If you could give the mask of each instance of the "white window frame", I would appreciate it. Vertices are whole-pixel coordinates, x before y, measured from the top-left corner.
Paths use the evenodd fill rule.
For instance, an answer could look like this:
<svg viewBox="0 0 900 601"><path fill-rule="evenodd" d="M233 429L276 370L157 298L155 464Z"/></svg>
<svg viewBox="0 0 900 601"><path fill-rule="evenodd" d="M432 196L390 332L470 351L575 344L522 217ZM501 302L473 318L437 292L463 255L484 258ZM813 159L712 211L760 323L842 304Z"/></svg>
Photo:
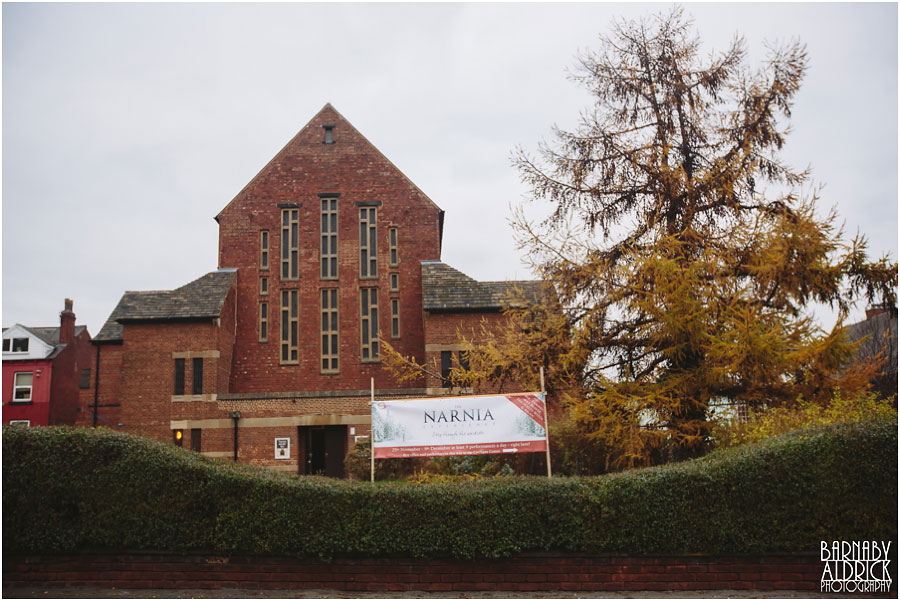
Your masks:
<svg viewBox="0 0 900 601"><path fill-rule="evenodd" d="M30 427L30 420L24 419L26 420L10 420L9 423L10 426L17 425L23 425L26 427Z"/></svg>
<svg viewBox="0 0 900 601"><path fill-rule="evenodd" d="M26 354L29 352L30 344L30 339L27 337L10 337L3 340L10 340L10 350L6 351L6 350L2 351L6 354ZM15 347L15 342L18 340L25 340L25 350L13 350Z"/></svg>
<svg viewBox="0 0 900 601"><path fill-rule="evenodd" d="M32 401L33 395L33 386L34 372L15 372L13 379L13 395L11 403L28 403ZM27 386L17 384L18 376L27 375L31 376L32 380L31 384ZM17 398L17 391L20 389L27 389L28 391L28 398Z"/></svg>

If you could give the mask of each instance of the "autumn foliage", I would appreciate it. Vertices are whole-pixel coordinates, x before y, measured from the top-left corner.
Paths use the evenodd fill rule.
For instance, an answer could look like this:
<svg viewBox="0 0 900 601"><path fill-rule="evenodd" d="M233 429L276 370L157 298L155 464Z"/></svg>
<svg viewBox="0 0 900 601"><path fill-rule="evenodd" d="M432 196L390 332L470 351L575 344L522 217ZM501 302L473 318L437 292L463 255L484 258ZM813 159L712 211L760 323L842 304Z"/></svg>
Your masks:
<svg viewBox="0 0 900 601"><path fill-rule="evenodd" d="M854 346L843 333L843 318L859 298L896 307L897 264L886 257L870 260L863 236L846 241L833 211L821 217L818 191L807 172L794 170L780 160L792 107L809 61L801 44L773 47L760 69L747 67L743 39L705 61L690 20L678 9L645 21L617 23L598 51L581 55L574 79L592 92L596 104L582 114L575 132L555 130L552 142L541 144L536 157L520 149L515 158L522 179L532 190L532 204L518 209L514 223L533 270L552 287L541 304L509 309L507 327L470 342L470 374L456 373L462 382L511 377L533 387L538 367L545 366L550 390L558 390L580 432L602 442L607 454L605 469L634 467L702 454L710 444L710 409L725 405L743 410L793 406L800 397L808 403L827 404L837 388L848 398L862 393L878 367L878 360L853 365ZM838 323L824 332L812 316L812 303L823 303L839 310ZM548 208L549 216L539 221L525 217L532 208Z"/></svg>

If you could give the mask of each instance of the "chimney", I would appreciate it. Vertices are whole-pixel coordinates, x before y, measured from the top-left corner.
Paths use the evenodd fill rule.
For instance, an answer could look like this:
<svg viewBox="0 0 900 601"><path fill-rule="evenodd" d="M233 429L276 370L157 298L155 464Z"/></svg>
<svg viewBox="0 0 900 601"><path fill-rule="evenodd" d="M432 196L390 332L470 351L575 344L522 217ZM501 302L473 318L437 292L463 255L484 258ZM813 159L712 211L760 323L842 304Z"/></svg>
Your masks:
<svg viewBox="0 0 900 601"><path fill-rule="evenodd" d="M887 311L886 306L882 304L880 305L875 305L870 307L866 309L866 320L870 319L875 316Z"/></svg>
<svg viewBox="0 0 900 601"><path fill-rule="evenodd" d="M74 343L75 317L73 310L73 301L67 298L65 301L65 308L60 314L59 343L70 345Z"/></svg>

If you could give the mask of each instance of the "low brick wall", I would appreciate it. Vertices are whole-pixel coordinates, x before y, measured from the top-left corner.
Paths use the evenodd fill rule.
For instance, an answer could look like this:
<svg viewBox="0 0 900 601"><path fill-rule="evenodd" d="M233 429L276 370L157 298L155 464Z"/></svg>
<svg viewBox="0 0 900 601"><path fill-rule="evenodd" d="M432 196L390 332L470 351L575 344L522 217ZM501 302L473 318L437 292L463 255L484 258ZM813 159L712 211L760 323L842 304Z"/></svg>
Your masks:
<svg viewBox="0 0 900 601"><path fill-rule="evenodd" d="M185 555L154 553L128 554L88 554L35 557L3 557L3 587L54 586L83 586L134 589L158 588L331 589L350 591L540 591L544 590L589 591L740 589L818 591L822 568L815 554L751 556L654 556L527 554L507 559L470 561L396 558L384 559L338 559L331 562L284 557Z"/></svg>

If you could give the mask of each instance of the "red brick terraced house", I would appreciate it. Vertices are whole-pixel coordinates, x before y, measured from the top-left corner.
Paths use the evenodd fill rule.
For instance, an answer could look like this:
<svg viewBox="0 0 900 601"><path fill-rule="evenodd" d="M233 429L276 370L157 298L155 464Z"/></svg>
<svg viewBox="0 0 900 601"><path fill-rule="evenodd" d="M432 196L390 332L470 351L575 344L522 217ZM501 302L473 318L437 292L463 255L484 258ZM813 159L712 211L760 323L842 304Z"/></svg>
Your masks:
<svg viewBox="0 0 900 601"><path fill-rule="evenodd" d="M370 425L370 382L374 378L375 396L381 400L449 393L440 379L399 384L381 363L380 339L387 339L399 353L439 365L445 373L460 360L456 331L474 331L501 318L510 282L478 282L440 262L444 212L418 188L331 106L327 104L216 216L219 227L218 269L172 291L126 292L94 340L98 370L85 401L82 423L114 424L125 431L172 442L208 456L232 459L295 473L343 477L343 459L355 440L368 436ZM517 282L518 287L534 287L534 282Z"/></svg>
<svg viewBox="0 0 900 601"><path fill-rule="evenodd" d="M93 355L86 326L76 326L72 300L66 298L58 327L29 327L19 324L3 329L2 340L2 404L2 420L4 425L8 424L28 426L73 425L80 410L79 392L89 387L91 379L91 359Z"/></svg>

